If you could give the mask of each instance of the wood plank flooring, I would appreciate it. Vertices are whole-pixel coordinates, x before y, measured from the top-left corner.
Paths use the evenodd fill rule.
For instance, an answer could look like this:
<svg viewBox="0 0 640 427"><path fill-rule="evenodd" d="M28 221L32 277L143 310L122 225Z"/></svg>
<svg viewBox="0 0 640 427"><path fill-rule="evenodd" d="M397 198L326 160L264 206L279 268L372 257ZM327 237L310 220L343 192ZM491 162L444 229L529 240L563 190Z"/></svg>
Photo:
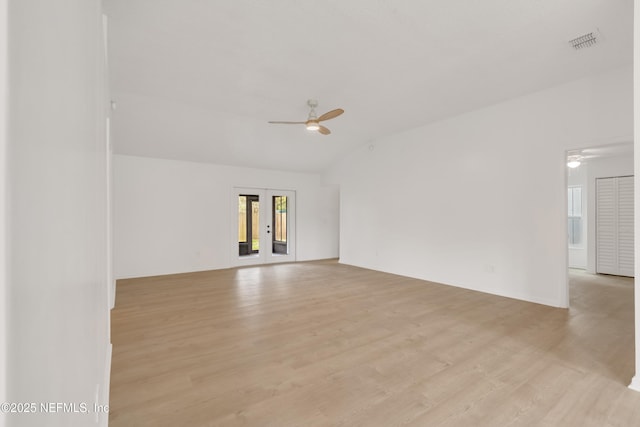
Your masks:
<svg viewBox="0 0 640 427"><path fill-rule="evenodd" d="M577 271L571 273L571 310L563 310L343 265L333 260L224 270L118 281L116 307L112 313L113 354L110 405L110 426L190 426L306 426L640 426L640 394L626 387L634 373L633 302L633 279L605 276L596 276Z"/></svg>

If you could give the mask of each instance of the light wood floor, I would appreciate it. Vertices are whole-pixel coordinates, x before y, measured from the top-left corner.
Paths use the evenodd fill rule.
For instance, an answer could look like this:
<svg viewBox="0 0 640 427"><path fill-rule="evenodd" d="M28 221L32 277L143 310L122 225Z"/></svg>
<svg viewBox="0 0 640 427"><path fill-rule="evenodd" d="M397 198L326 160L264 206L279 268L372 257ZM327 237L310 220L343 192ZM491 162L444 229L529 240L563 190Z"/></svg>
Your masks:
<svg viewBox="0 0 640 427"><path fill-rule="evenodd" d="M458 426L640 426L640 394L626 387L634 373L633 316L633 279L571 273L571 310L558 309L342 265L335 260L226 270L118 281L117 305L112 314L113 362L112 366L110 426L191 426Z"/></svg>

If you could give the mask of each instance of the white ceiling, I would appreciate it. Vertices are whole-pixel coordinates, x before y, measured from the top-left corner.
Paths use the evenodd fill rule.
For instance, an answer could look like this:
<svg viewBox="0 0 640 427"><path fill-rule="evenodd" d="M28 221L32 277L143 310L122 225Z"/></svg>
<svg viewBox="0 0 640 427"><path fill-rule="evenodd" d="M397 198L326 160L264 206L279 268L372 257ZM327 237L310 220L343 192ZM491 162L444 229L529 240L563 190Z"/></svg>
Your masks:
<svg viewBox="0 0 640 427"><path fill-rule="evenodd" d="M633 4L631 0L334 0L105 0L109 23L110 72L112 95L118 106L114 114L114 141L116 153L296 171L321 171L332 165L341 154L373 139L614 68L632 64ZM308 98L319 99L318 114L341 106L346 114L325 123L333 132L329 137L310 133L301 125L269 125L267 120L306 120ZM598 28L603 38L595 47L575 52L566 41Z"/></svg>

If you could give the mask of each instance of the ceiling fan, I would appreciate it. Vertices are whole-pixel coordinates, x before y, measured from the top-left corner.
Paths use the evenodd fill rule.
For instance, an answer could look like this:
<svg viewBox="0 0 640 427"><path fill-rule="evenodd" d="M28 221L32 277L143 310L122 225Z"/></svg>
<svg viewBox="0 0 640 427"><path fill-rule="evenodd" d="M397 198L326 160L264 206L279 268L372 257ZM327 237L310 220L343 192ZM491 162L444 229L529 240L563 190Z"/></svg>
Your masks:
<svg viewBox="0 0 640 427"><path fill-rule="evenodd" d="M328 135L332 132L327 128L320 124L320 122L332 119L344 113L344 110L339 108L332 110L317 117L315 110L318 104L317 100L309 99L306 104L310 107L310 112L306 121L295 122L289 121L269 121L270 124L304 124L309 131L317 131L324 135Z"/></svg>

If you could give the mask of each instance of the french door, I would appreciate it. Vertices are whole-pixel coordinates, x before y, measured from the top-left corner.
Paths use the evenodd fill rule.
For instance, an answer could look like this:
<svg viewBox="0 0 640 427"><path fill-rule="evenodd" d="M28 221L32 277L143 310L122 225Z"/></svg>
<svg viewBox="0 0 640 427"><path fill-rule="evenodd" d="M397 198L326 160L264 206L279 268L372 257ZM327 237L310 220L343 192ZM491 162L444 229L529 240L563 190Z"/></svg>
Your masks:
<svg viewBox="0 0 640 427"><path fill-rule="evenodd" d="M232 204L233 208L233 235L232 259L235 266L295 261L295 192L287 190L244 188L234 188Z"/></svg>

